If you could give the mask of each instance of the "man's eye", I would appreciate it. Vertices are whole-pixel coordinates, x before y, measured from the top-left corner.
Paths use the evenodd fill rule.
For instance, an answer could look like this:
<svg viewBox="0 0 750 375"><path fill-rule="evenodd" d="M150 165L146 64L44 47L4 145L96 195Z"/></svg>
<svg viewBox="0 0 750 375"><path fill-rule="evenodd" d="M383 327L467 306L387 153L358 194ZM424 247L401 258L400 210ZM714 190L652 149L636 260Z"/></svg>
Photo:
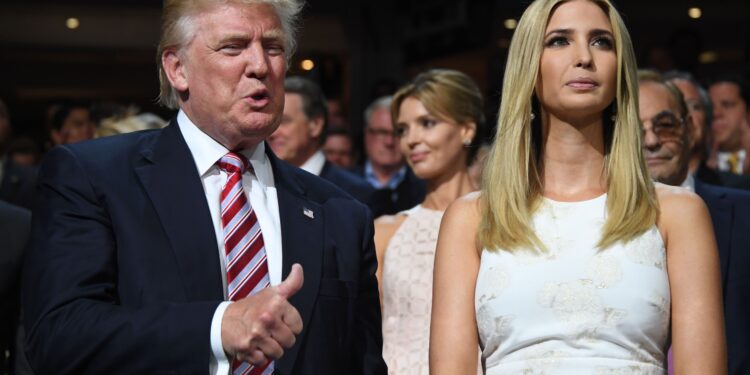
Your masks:
<svg viewBox="0 0 750 375"><path fill-rule="evenodd" d="M677 125L677 123L672 121L661 121L657 123L656 126L657 127L665 129L672 129L676 127Z"/></svg>
<svg viewBox="0 0 750 375"><path fill-rule="evenodd" d="M240 45L236 44L229 44L221 47L220 50L226 53L232 54L236 54L240 52L241 52L242 47Z"/></svg>
<svg viewBox="0 0 750 375"><path fill-rule="evenodd" d="M270 55L280 55L284 53L284 49L283 46L277 45L271 45L265 48Z"/></svg>

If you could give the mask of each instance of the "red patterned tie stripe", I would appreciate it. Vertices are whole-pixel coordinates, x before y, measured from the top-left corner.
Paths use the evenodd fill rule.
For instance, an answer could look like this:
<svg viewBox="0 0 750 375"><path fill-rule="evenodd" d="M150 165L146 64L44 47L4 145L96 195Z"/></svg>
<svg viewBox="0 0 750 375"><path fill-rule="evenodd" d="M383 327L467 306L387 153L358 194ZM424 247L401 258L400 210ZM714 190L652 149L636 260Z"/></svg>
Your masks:
<svg viewBox="0 0 750 375"><path fill-rule="evenodd" d="M224 240L227 275L227 294L229 300L236 301L258 292L270 284L266 255L263 238L256 215L249 202L242 186L242 174L246 171L252 172L252 167L247 159L243 155L230 152L223 157L218 163L219 168L228 173L228 180L221 192L221 217ZM274 368L272 360L266 366L254 367L244 362L232 361L232 375L246 374L255 375L264 375L271 374Z"/></svg>

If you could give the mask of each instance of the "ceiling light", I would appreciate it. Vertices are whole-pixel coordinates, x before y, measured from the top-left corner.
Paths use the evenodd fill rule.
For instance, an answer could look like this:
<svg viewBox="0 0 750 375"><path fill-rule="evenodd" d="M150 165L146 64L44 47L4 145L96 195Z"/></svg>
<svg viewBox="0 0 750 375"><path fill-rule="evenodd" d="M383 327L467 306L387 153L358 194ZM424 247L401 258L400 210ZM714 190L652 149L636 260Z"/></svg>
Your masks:
<svg viewBox="0 0 750 375"><path fill-rule="evenodd" d="M699 62L703 64L708 64L713 63L717 61L719 56L718 55L715 51L705 51L707 52L702 52L699 56Z"/></svg>
<svg viewBox="0 0 750 375"><path fill-rule="evenodd" d="M302 60L300 64L301 68L306 71L309 71L313 69L315 65L313 61L314 60L306 59L304 60Z"/></svg>
<svg viewBox="0 0 750 375"><path fill-rule="evenodd" d="M701 18L702 14L702 10L700 8L696 7L692 7L688 9L688 13L689 17L693 19L697 19Z"/></svg>
<svg viewBox="0 0 750 375"><path fill-rule="evenodd" d="M507 29L511 30L515 29L517 25L517 21L515 19L509 18L511 19L506 19L504 22L504 27Z"/></svg>
<svg viewBox="0 0 750 375"><path fill-rule="evenodd" d="M66 27L71 30L76 29L80 26L80 22L78 18L72 17L71 17L66 20Z"/></svg>

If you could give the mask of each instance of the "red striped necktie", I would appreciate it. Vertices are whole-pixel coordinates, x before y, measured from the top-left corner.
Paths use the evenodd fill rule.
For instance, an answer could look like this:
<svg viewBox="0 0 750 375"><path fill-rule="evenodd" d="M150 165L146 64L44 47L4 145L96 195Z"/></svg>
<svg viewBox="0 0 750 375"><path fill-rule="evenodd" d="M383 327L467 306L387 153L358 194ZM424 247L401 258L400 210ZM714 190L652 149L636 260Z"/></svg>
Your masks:
<svg viewBox="0 0 750 375"><path fill-rule="evenodd" d="M218 163L219 168L228 174L227 182L221 192L221 217L224 240L227 281L227 295L229 301L237 301L256 293L270 284L265 248L260 226L256 215L249 202L242 186L242 174L246 171L253 173L252 167L247 159L239 153L228 152ZM247 363L234 360L232 364L232 375L251 375L272 374L274 367L273 362L269 361L266 366L255 367Z"/></svg>

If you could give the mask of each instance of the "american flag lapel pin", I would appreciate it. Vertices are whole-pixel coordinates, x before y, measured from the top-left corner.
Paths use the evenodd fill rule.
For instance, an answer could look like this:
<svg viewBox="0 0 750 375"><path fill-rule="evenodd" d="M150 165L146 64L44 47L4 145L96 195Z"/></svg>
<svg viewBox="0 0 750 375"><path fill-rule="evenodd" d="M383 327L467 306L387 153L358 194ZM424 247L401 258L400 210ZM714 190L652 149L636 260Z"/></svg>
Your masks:
<svg viewBox="0 0 750 375"><path fill-rule="evenodd" d="M303 208L303 214L307 217L311 219L314 219L314 213L311 209L307 208Z"/></svg>

